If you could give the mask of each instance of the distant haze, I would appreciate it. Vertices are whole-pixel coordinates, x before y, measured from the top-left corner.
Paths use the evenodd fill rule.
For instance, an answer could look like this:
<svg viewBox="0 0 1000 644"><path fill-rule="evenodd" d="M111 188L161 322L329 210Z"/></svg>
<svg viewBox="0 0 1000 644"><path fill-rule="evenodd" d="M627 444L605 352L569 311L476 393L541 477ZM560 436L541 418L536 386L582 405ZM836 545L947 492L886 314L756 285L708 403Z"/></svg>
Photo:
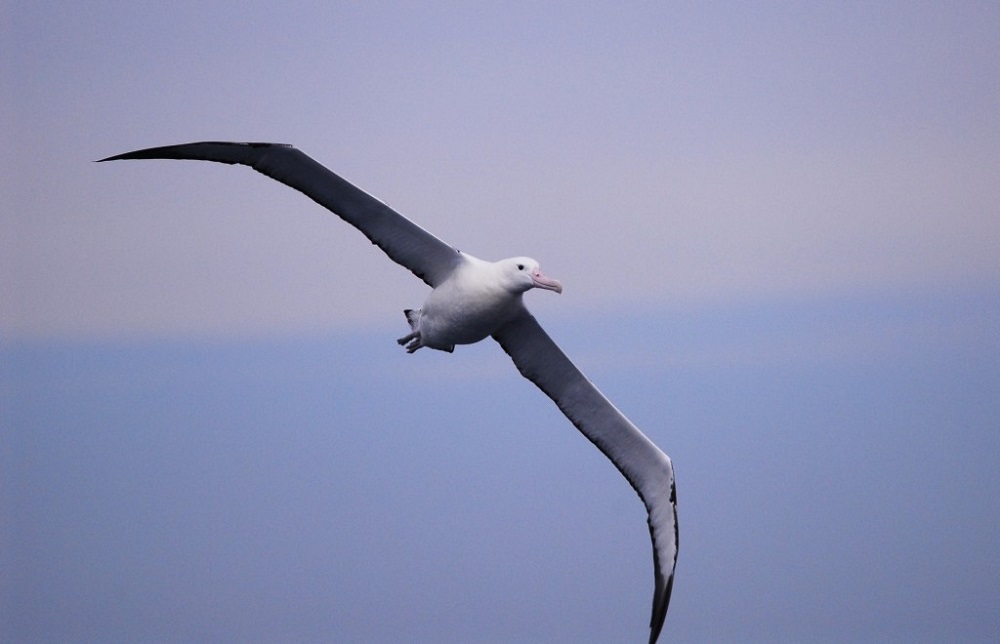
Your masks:
<svg viewBox="0 0 1000 644"><path fill-rule="evenodd" d="M203 140L289 142L463 251L488 259L528 254L566 287L563 294L528 292L526 304L570 357L675 462L681 551L662 642L986 642L1000 634L1000 110L1000 2L888 2L864 3L197 3L5 3L0 19L0 642L645 642L654 580L645 511L626 481L490 340L447 354L426 350L408 356L394 341L408 331L401 310L420 305L428 289L346 224L301 195L246 168L178 161L92 162L136 148Z"/></svg>
<svg viewBox="0 0 1000 644"><path fill-rule="evenodd" d="M287 8L233 5L115 7L24 5L6 11L4 94L6 122L2 256L0 332L11 337L67 337L298 332L387 322L424 298L424 288L321 207L250 170L190 162L89 162L138 147L207 139L290 142L462 250L490 259L527 253L568 287L557 309L577 313L597 307L691 304L1000 281L1000 154L1000 44L994 36L1000 9L988 3L949 4L897 2L867 6L769 5L529 6L403 5Z"/></svg>

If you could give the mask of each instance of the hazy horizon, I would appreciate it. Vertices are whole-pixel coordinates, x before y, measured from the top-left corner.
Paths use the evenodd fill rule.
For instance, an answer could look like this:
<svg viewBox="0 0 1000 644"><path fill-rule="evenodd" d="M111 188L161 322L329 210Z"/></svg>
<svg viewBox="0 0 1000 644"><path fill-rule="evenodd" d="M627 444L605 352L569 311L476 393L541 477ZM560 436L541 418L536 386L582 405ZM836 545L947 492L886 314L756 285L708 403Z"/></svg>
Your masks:
<svg viewBox="0 0 1000 644"><path fill-rule="evenodd" d="M19 641L646 641L652 588L651 553L642 505L624 479L513 366L494 342L408 356L393 341L406 331L401 309L420 305L428 289L343 222L295 192L246 168L173 161L92 163L127 150L203 139L290 142L451 244L485 259L528 254L565 285L564 294L528 293L527 305L572 359L675 462L681 527L677 580L661 641L989 641L1000 629L1000 501L1000 189L1000 4L899 2L826 6L806 3L377 4L17 4L0 10L0 161L0 639Z"/></svg>

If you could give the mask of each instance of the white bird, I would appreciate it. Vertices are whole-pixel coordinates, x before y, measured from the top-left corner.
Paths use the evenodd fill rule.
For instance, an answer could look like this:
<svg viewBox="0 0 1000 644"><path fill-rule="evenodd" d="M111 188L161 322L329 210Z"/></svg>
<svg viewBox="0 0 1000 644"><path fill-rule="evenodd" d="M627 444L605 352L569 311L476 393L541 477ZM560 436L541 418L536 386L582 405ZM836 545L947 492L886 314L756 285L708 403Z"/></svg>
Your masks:
<svg viewBox="0 0 1000 644"><path fill-rule="evenodd" d="M521 302L523 293L536 287L561 293L561 283L542 274L536 261L522 256L489 263L456 250L292 146L268 143L203 142L145 149L112 156L100 161L127 159L187 159L246 165L299 191L350 223L394 260L427 283L433 289L421 309L404 311L412 331L398 341L410 354L423 346L451 352L457 344L475 343L491 335L509 355L521 373L550 397L570 421L611 460L640 496L647 510L654 560L654 590L649 643L655 643L662 629L671 593L678 549L675 482L671 460L603 396L547 335Z"/></svg>

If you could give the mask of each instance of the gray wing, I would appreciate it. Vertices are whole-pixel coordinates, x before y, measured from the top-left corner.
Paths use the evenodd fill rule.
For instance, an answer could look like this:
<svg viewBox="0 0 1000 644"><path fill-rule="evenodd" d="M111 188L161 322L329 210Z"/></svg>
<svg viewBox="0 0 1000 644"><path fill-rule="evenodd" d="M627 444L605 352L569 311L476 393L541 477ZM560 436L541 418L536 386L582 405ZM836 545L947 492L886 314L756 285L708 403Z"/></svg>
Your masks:
<svg viewBox="0 0 1000 644"><path fill-rule="evenodd" d="M523 306L513 319L492 335L510 356L523 376L535 384L550 397L575 426L609 458L634 488L646 506L653 549L655 586L650 627L650 643L655 642L662 628L670 598L678 548L678 537L674 475L671 460L621 413L610 402L568 358L551 339Z"/></svg>
<svg viewBox="0 0 1000 644"><path fill-rule="evenodd" d="M335 174L299 150L290 145L266 143L201 142L151 148L111 156L100 161L127 159L187 159L246 165L301 192L354 226L389 256L392 260L408 269L432 287L444 281L461 260L458 251L396 212L380 201Z"/></svg>

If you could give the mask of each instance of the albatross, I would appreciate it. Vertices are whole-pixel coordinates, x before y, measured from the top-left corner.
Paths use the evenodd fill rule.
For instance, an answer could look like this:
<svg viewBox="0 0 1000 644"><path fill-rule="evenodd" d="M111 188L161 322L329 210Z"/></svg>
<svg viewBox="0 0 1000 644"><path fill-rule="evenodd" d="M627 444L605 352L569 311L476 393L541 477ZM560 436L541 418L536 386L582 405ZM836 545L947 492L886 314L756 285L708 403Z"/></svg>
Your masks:
<svg viewBox="0 0 1000 644"><path fill-rule="evenodd" d="M613 463L638 494L646 508L653 550L654 584L649 642L655 643L662 629L671 594L678 549L675 482L671 460L614 406L566 356L523 305L523 293L535 288L561 293L562 284L541 272L538 261L523 256L493 262L484 261L454 248L337 175L292 145L268 143L203 142L142 149L112 156L99 161L135 159L199 160L247 166L299 191L351 224L396 262L424 281L432 290L421 308L404 310L410 332L398 340L410 354L424 347L451 352L459 344L471 344L491 336L511 358L521 374L549 396L575 427Z"/></svg>

